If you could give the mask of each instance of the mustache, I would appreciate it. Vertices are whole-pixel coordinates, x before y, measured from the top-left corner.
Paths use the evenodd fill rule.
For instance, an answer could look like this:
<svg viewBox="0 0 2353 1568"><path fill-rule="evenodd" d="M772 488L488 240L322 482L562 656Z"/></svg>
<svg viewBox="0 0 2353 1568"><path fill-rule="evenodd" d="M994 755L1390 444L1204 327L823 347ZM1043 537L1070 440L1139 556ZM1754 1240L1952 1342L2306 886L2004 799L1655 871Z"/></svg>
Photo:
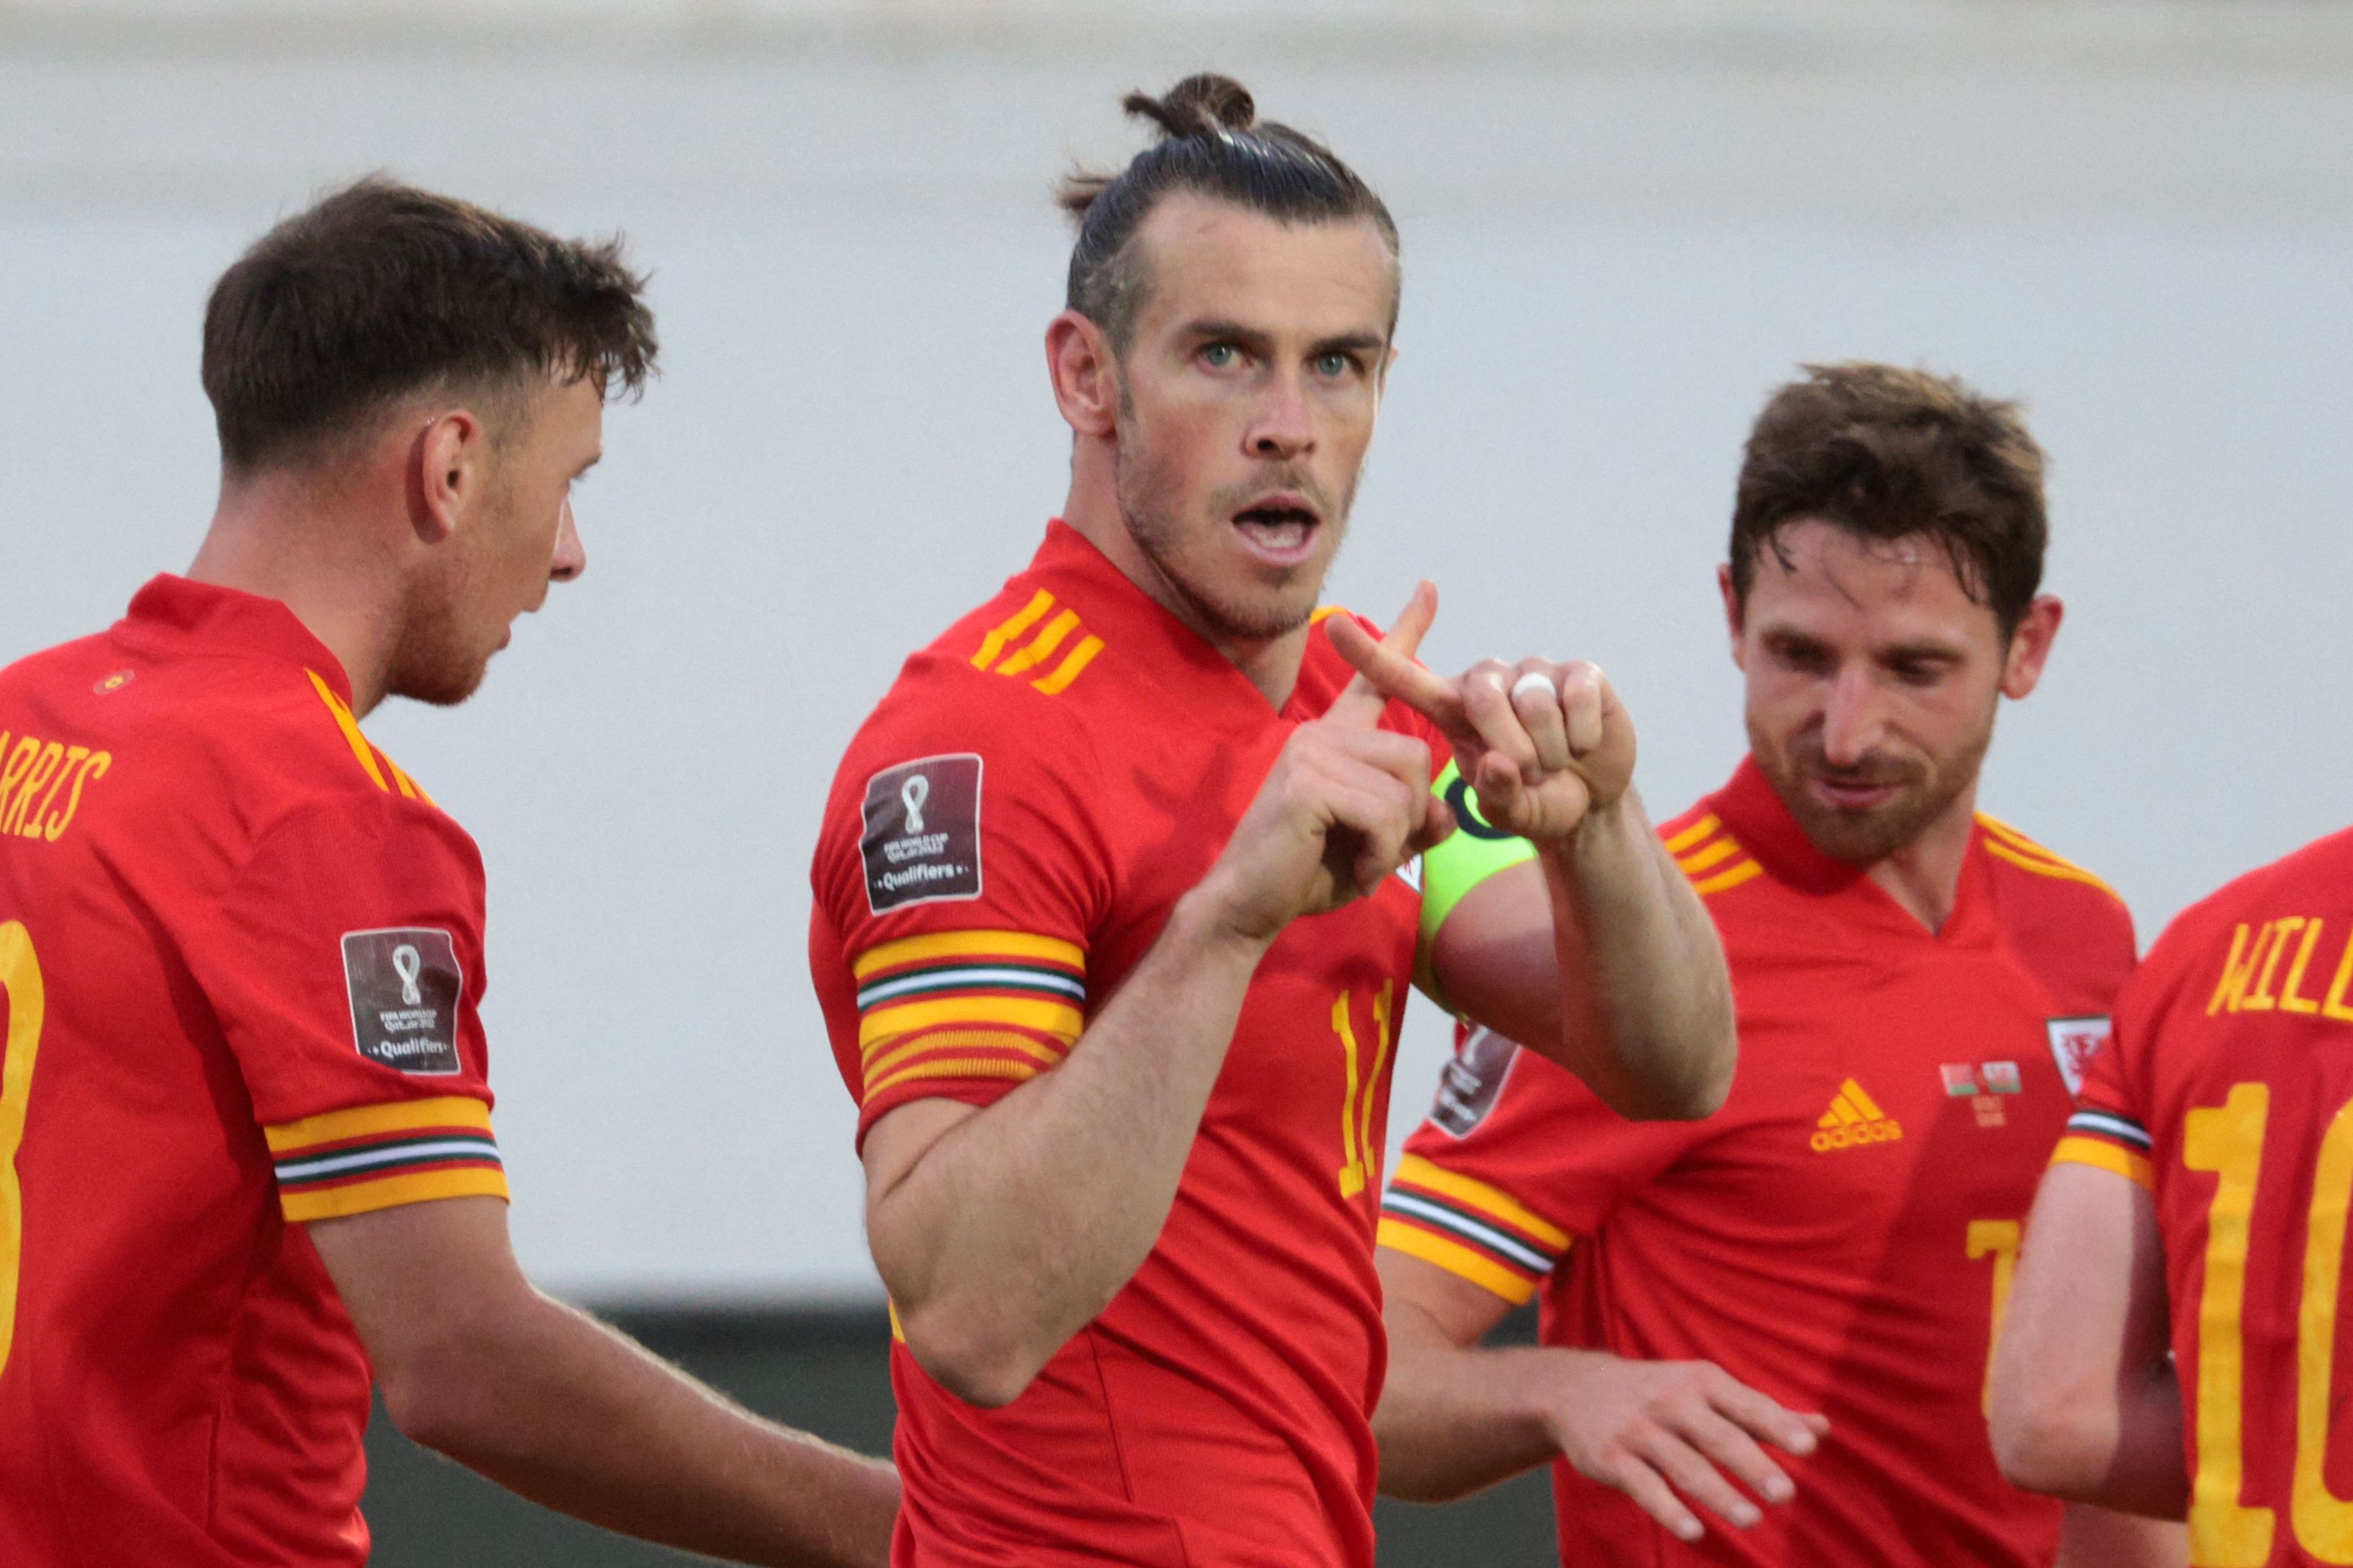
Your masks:
<svg viewBox="0 0 2353 1568"><path fill-rule="evenodd" d="M1271 491L1292 490L1312 501L1319 516L1329 521L1338 519L1343 509L1335 504L1326 489L1304 468L1288 462L1268 466L1245 481L1218 489L1208 499L1208 510L1215 514L1238 510Z"/></svg>
<svg viewBox="0 0 2353 1568"><path fill-rule="evenodd" d="M1799 742L1791 748L1792 759L1812 773L1831 783L1852 787L1871 788L1915 783L1926 777L1927 770L1922 763L1878 752L1868 752L1850 765L1829 764L1820 742Z"/></svg>

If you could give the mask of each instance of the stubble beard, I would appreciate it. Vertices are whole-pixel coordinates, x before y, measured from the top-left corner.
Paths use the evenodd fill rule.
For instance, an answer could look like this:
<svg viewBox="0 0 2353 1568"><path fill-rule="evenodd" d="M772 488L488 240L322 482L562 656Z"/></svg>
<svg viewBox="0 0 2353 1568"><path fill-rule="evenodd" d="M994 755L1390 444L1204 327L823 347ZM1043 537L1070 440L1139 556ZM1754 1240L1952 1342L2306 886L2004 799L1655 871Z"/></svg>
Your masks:
<svg viewBox="0 0 2353 1568"><path fill-rule="evenodd" d="M1271 642L1309 623L1337 548L1317 567L1301 566L1292 574L1295 580L1313 570L1314 579L1250 595L1223 592L1187 562L1187 527L1178 497L1184 490L1171 467L1161 463L1142 439L1126 389L1122 384L1120 436L1114 457L1115 491L1124 527L1162 583L1190 612L1193 622L1217 641ZM1270 489L1294 489L1316 502L1322 527L1342 541L1355 489L1354 479L1335 509L1311 475L1296 466L1282 464L1244 485L1219 490L1207 498L1202 510L1209 518L1221 518Z"/></svg>
<svg viewBox="0 0 2353 1568"><path fill-rule="evenodd" d="M1751 751L1773 788L1814 847L1841 863L1868 868L1917 841L1976 783L1990 742L1995 714L1990 707L1981 729L1967 745L1945 758L1895 758L1872 753L1852 768L1829 769L1817 740L1802 739L1787 752L1777 749L1751 719L1748 725ZM1854 784L1900 783L1898 792L1884 804L1866 811L1843 810L1822 804L1807 786L1811 778L1824 775Z"/></svg>

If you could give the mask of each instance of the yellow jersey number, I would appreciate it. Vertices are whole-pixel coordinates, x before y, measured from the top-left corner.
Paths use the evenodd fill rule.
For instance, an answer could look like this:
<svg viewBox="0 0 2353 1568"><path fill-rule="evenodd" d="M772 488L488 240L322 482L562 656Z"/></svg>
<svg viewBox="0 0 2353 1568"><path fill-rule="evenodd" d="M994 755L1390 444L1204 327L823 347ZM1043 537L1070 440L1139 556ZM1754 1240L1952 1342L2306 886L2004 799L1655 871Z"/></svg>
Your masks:
<svg viewBox="0 0 2353 1568"><path fill-rule="evenodd" d="M2190 1562L2198 1568L2257 1568L2271 1559L2276 1523L2274 1509L2242 1504L2244 1367L2242 1321L2249 1259L2250 1230L2272 1094L2262 1082L2232 1085L2221 1105L2192 1109L2184 1120L2183 1165L2218 1178L2209 1206L2203 1286L2198 1310L2199 1366L2196 1392L2196 1468L2189 1516ZM2349 1198L2353 1198L2353 1102L2336 1110L2319 1145L2309 1206L2298 1320L2296 1419L2290 1526L2300 1549L2325 1563L2353 1564L2353 1502L2330 1492L2323 1470L2329 1431L2337 1312Z"/></svg>
<svg viewBox="0 0 2353 1568"><path fill-rule="evenodd" d="M23 1231L22 1192L15 1161L24 1136L27 1106L45 1011L45 993L41 972L28 934L21 921L0 922L0 996L5 996L7 1018L5 1046L0 1046L0 1372L5 1370L13 1345Z"/></svg>

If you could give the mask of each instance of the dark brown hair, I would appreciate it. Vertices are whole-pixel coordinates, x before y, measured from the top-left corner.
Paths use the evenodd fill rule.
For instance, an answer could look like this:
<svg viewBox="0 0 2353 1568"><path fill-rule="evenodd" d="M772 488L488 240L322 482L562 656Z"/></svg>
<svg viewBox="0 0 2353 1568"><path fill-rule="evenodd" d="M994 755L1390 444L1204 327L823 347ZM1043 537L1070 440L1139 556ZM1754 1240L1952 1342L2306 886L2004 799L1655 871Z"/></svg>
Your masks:
<svg viewBox="0 0 2353 1568"><path fill-rule="evenodd" d="M216 415L225 466L234 473L308 455L323 440L343 434L391 402L436 384L480 387L494 403L533 376L593 377L603 390L640 391L658 353L651 313L642 298L644 279L622 265L620 240L574 242L464 202L376 175L333 193L264 234L214 285L206 313L201 378Z"/></svg>
<svg viewBox="0 0 2353 1568"><path fill-rule="evenodd" d="M1159 99L1134 91L1124 99L1124 110L1158 127L1159 139L1115 174L1081 171L1065 177L1058 190L1059 202L1076 220L1080 229L1069 267L1066 305L1101 325L1117 349L1126 347L1149 280L1131 242L1136 230L1163 196L1180 192L1198 193L1294 224L1367 218L1377 226L1394 258L1399 250L1396 226L1384 204L1365 182L1326 147L1293 128L1257 119L1254 100L1243 85L1225 76L1205 73L1186 78Z"/></svg>
<svg viewBox="0 0 2353 1568"><path fill-rule="evenodd" d="M2047 537L2042 450L2026 429L2017 403L1987 398L1956 379L1887 364L1852 362L1801 367L1806 374L1770 397L1747 442L1732 521L1729 563L1736 594L1744 605L1762 552L1769 548L1787 565L1777 540L1782 527L1819 520L1868 539L1890 541L1925 534L1943 546L1966 593L1993 609L2005 637L2012 634L2040 587Z"/></svg>

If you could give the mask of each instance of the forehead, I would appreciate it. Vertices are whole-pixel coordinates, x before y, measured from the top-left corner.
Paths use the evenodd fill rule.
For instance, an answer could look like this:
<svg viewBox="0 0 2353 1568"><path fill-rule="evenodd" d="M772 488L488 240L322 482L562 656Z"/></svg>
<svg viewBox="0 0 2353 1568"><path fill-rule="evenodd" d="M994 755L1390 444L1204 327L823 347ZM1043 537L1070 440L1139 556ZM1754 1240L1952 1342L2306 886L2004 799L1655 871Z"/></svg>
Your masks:
<svg viewBox="0 0 2353 1568"><path fill-rule="evenodd" d="M1870 644L1925 640L1954 642L1998 636L1998 621L1990 605L1970 598L1943 542L1925 534L1888 540L1864 538L1830 523L1807 519L1783 526L1760 551L1743 617L1752 631L1792 630L1824 639Z"/></svg>
<svg viewBox="0 0 2353 1568"><path fill-rule="evenodd" d="M1236 205L1181 192L1158 203L1135 232L1148 289L1140 324L1148 331L1208 317L1271 331L1294 331L1315 338L1364 332L1387 333L1396 296L1396 263L1377 226L1368 217L1293 224Z"/></svg>

